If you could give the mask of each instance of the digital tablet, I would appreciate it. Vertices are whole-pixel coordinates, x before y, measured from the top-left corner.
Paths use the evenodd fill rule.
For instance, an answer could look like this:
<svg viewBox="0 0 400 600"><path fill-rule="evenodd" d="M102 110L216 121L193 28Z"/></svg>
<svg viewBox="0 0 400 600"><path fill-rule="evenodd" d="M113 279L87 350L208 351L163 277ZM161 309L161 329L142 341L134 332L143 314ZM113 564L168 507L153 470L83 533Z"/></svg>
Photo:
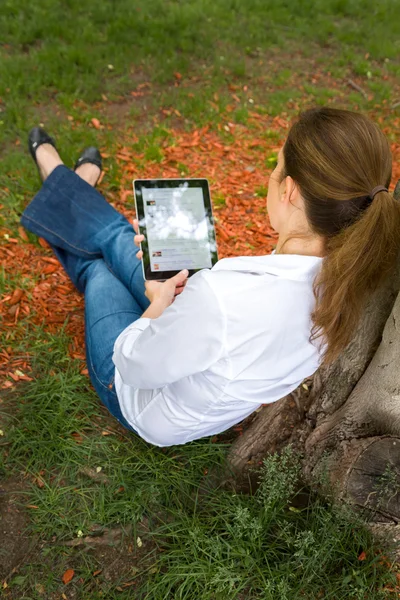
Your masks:
<svg viewBox="0 0 400 600"><path fill-rule="evenodd" d="M142 179L133 181L136 210L140 233L146 236L140 247L143 252L143 271L145 280L166 280L183 269L188 269L190 275L203 268L211 268L218 260L214 225L208 181L204 179L156 179L148 180Z"/></svg>

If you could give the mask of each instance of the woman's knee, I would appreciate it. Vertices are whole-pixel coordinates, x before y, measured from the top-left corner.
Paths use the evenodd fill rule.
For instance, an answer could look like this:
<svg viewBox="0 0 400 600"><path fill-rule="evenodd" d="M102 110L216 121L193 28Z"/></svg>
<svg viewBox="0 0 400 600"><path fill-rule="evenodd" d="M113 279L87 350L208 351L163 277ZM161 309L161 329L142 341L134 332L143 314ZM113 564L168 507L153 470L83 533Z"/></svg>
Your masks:
<svg viewBox="0 0 400 600"><path fill-rule="evenodd" d="M95 283L100 286L104 285L106 279L108 274L110 274L105 262L102 258L98 258L91 261L87 263L83 266L81 271L78 276L78 282L80 289L84 290L84 294L90 281L91 284Z"/></svg>

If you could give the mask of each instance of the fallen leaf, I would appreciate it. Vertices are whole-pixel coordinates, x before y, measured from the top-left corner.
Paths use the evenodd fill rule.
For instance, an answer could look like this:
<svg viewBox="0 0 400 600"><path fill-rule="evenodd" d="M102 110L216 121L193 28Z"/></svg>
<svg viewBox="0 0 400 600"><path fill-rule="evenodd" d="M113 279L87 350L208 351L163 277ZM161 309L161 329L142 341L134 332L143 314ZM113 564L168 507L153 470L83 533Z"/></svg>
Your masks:
<svg viewBox="0 0 400 600"><path fill-rule="evenodd" d="M50 257L43 257L42 259L44 262L51 263L51 264L59 266L60 264L58 260L54 258Z"/></svg>
<svg viewBox="0 0 400 600"><path fill-rule="evenodd" d="M21 299L24 293L24 291L20 289L16 288L18 289L15 289L8 303L9 303L10 306L17 304Z"/></svg>
<svg viewBox="0 0 400 600"><path fill-rule="evenodd" d="M132 196L133 198L133 191L130 189L126 189L128 190L121 190L120 195L120 201L124 203L125 203L128 197Z"/></svg>
<svg viewBox="0 0 400 600"><path fill-rule="evenodd" d="M15 304L9 308L7 312L8 315L13 316L16 314L18 308L18 304Z"/></svg>
<svg viewBox="0 0 400 600"><path fill-rule="evenodd" d="M35 586L35 588L38 594L42 596L46 593L45 587L41 584L40 583L36 583Z"/></svg>
<svg viewBox="0 0 400 600"><path fill-rule="evenodd" d="M74 570L73 569L69 569L65 571L62 577L62 580L64 584L68 584L73 578L75 574Z"/></svg>
<svg viewBox="0 0 400 600"><path fill-rule="evenodd" d="M94 571L92 575L94 576L92 577L95 577L99 575L101 572L102 574L102 569L101 569Z"/></svg>
<svg viewBox="0 0 400 600"><path fill-rule="evenodd" d="M51 274L57 271L58 269L58 267L54 265L47 265L47 266L43 268L41 272L46 275Z"/></svg>
<svg viewBox="0 0 400 600"><path fill-rule="evenodd" d="M50 247L47 241L43 238L39 237L38 240L39 245L44 248L48 248Z"/></svg>
<svg viewBox="0 0 400 600"><path fill-rule="evenodd" d="M28 242L29 240L29 238L25 230L21 225L19 228L18 226L18 231L20 236L23 240Z"/></svg>
<svg viewBox="0 0 400 600"><path fill-rule="evenodd" d="M96 129L100 129L101 128L101 124L99 120L97 118L93 118L92 117L91 122Z"/></svg>
<svg viewBox="0 0 400 600"><path fill-rule="evenodd" d="M362 561L366 560L366 554L364 550L358 557L359 562L360 561Z"/></svg>

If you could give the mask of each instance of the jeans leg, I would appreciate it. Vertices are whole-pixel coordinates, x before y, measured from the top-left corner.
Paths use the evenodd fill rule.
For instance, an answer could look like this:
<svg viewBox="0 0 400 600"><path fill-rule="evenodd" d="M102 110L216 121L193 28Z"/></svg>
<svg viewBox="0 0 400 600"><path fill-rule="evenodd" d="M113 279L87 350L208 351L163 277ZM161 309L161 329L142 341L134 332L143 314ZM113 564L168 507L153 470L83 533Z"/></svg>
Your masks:
<svg viewBox="0 0 400 600"><path fill-rule="evenodd" d="M65 166L60 164L50 175L43 184L42 188L24 211L21 222L26 228L47 240L53 248L58 248L74 255L90 260L103 258L116 276L130 290L143 312L150 304L144 294L144 282L141 263L135 256L136 252L133 242L134 231L132 225L106 201L98 191ZM65 258L65 253L61 253L57 256Z"/></svg>
<svg viewBox="0 0 400 600"><path fill-rule="evenodd" d="M133 239L135 234L132 225L125 219L122 221L116 221L111 225L106 227L99 232L97 238L104 260L110 269L115 275L130 291L144 312L149 307L149 301L145 295L145 290L142 266L142 262L136 258L137 248L134 244Z"/></svg>
<svg viewBox="0 0 400 600"><path fill-rule="evenodd" d="M127 428L134 431L122 414L115 389L114 382L115 367L112 361L114 343L119 334L129 325L141 316L142 310L140 306L120 280L113 275L102 259L92 261L86 268L81 280L85 295L85 322L86 354L89 373L92 383L103 403L114 417Z"/></svg>
<svg viewBox="0 0 400 600"><path fill-rule="evenodd" d="M53 251L66 272L79 292L84 293L85 289L84 284L84 276L86 271L93 262L101 259L89 259L80 257L60 248L51 245Z"/></svg>

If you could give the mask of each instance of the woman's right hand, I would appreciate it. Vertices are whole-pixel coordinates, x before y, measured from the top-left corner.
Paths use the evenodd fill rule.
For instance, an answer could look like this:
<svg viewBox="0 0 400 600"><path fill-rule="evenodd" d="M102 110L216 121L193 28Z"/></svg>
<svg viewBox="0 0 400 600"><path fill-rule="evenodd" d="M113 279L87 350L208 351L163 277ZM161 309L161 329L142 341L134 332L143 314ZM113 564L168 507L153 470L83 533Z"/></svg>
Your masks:
<svg viewBox="0 0 400 600"><path fill-rule="evenodd" d="M140 244L144 239L144 235L139 234L139 228L138 219L134 219L133 222L133 227L136 235L134 237L134 244L138 247L140 248ZM140 260L141 260L143 256L143 253L140 249L135 256Z"/></svg>

